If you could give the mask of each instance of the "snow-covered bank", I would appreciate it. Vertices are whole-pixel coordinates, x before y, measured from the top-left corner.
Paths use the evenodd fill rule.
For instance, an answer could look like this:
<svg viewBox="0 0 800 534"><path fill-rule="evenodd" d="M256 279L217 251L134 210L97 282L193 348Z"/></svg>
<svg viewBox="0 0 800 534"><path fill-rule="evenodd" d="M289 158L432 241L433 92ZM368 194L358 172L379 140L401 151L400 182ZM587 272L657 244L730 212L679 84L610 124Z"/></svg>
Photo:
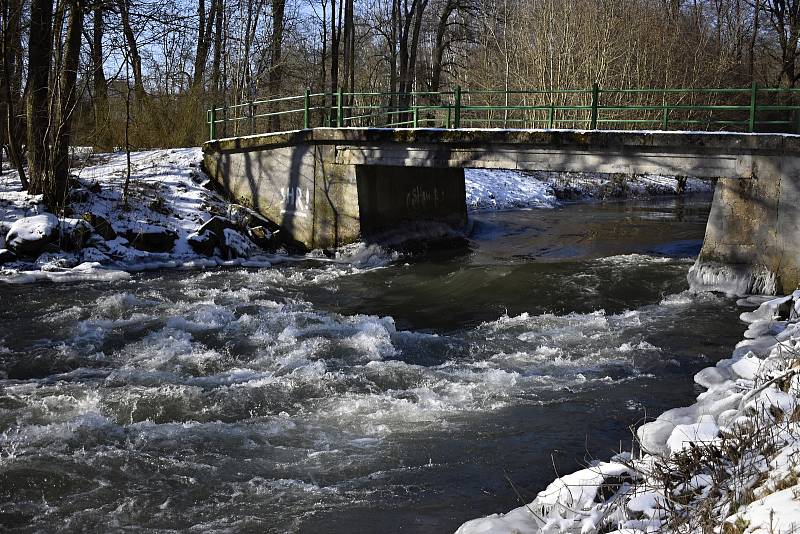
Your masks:
<svg viewBox="0 0 800 534"><path fill-rule="evenodd" d="M205 186L208 179L200 169L202 155L199 148L136 152L131 155L131 176L127 205L123 200L126 175L126 157L124 153L93 155L74 168L66 211L51 228L40 226L44 230L53 230L53 238L38 242L29 235L30 251L16 250L17 254L0 262L0 279L7 282L27 282L39 280L70 281L81 279L105 279L125 276L125 272L164 268L202 268L222 265L267 266L286 257L260 248L249 235L251 225L239 224L226 201ZM14 224L32 224L45 210L40 197L20 192L16 172L6 171L0 179L0 236L5 236ZM198 252L195 240L203 224L216 216L225 221L219 230L224 242L212 242L206 253ZM262 230L261 238L268 241L271 232Z"/></svg>
<svg viewBox="0 0 800 534"><path fill-rule="evenodd" d="M627 534L658 532L790 533L800 530L800 340L800 290L793 295L764 301L763 297L751 297L739 303L759 306L755 311L743 313L740 318L749 324L744 340L737 345L731 357L695 374L695 382L706 389L691 407L671 409L638 429L637 437L643 451L634 458L630 453L620 453L607 462L600 462L555 480L529 504L507 512L469 521L460 527L456 534L560 532L623 532Z"/></svg>
<svg viewBox="0 0 800 534"><path fill-rule="evenodd" d="M595 173L530 172L511 170L481 169L465 169L467 204L471 210L495 209L546 208L556 207L562 201L578 201L644 197L662 195L695 194L702 193L709 194L713 192L713 185L711 181L691 177L680 180L675 176L652 175L631 176Z"/></svg>

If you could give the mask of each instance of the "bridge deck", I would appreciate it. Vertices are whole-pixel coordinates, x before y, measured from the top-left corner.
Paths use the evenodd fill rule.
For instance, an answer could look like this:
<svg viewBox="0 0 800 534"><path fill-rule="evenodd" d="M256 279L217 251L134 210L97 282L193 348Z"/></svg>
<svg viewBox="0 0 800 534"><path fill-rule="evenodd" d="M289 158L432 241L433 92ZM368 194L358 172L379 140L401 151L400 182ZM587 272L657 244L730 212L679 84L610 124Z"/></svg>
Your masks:
<svg viewBox="0 0 800 534"><path fill-rule="evenodd" d="M467 167L554 171L590 171L612 173L658 173L704 177L729 177L746 178L752 176L752 156L781 156L793 153L800 154L800 136L787 134L760 134L713 132L623 131L462 129L315 128L311 129L208 141L204 146L204 152L233 154L299 146L336 146L335 159L339 164L417 167L462 168Z"/></svg>

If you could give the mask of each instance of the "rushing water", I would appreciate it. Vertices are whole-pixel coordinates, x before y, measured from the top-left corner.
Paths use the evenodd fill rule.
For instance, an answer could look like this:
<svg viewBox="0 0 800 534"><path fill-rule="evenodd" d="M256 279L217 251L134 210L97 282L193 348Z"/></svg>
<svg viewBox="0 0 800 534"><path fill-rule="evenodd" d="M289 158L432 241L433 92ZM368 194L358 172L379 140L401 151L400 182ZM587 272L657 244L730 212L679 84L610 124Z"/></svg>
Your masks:
<svg viewBox="0 0 800 534"><path fill-rule="evenodd" d="M728 354L742 332L734 302L716 295L689 295L685 275L702 240L708 201L663 201L569 206L561 209L477 214L470 244L462 249L399 255L362 248L347 262L308 261L259 270L170 271L142 274L121 282L0 287L0 531L167 531L171 529L205 532L448 532L467 519L519 506L516 491L528 501L556 475L630 445L630 425L670 407L688 403L695 394L691 373Z"/></svg>

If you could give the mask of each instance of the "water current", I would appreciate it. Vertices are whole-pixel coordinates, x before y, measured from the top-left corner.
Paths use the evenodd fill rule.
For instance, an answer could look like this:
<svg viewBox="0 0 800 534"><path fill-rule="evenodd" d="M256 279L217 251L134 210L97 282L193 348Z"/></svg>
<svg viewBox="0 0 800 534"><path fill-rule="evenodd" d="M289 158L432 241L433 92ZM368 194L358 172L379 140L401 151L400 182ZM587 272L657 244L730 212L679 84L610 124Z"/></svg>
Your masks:
<svg viewBox="0 0 800 534"><path fill-rule="evenodd" d="M0 532L325 532L450 532L468 518L509 510L532 498L556 476L631 446L631 425L694 399L693 373L727 355L744 330L734 302L720 295L688 293L685 276L701 244L709 205L708 198L569 205L558 209L476 213L469 242L460 247L401 253L360 245L349 248L339 259L295 259L268 269L139 272L126 281L65 284L0 285Z"/></svg>

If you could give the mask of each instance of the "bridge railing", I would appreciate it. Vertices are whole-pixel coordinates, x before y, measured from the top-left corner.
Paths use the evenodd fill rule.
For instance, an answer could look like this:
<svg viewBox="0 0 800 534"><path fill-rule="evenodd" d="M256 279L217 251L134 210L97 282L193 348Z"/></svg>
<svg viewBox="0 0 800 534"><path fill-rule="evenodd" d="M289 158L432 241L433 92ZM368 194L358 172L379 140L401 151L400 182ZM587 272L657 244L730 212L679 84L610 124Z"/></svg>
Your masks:
<svg viewBox="0 0 800 534"><path fill-rule="evenodd" d="M521 90L454 89L450 91L397 93L365 92L306 93L302 95L258 100L235 105L211 106L206 117L211 139L317 127L468 128L567 128L590 129L690 130L751 132L760 131L800 133L800 89L759 87L755 84L746 88L666 88L601 88L596 84L585 89Z"/></svg>

